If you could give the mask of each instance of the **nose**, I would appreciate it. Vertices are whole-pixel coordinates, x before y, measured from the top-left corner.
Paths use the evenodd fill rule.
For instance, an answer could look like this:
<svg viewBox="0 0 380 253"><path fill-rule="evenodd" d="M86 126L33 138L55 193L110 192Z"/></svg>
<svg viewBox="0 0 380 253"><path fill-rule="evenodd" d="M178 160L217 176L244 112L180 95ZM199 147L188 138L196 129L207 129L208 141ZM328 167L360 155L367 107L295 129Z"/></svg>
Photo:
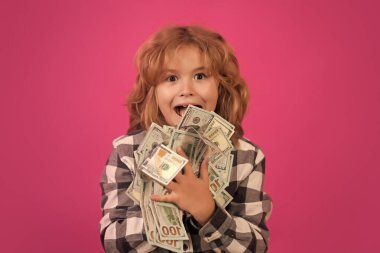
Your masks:
<svg viewBox="0 0 380 253"><path fill-rule="evenodd" d="M190 96L194 95L194 92L192 80L185 77L181 83L180 87L180 96Z"/></svg>

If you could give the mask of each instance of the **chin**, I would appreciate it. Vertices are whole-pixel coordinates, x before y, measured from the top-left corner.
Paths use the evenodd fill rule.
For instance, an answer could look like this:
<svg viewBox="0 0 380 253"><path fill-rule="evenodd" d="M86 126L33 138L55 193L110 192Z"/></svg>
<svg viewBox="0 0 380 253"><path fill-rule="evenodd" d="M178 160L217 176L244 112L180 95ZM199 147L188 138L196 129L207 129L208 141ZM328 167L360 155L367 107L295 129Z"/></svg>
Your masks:
<svg viewBox="0 0 380 253"><path fill-rule="evenodd" d="M169 120L171 121L166 121L168 125L175 127L180 123L181 119L179 116L175 115L176 116L171 119Z"/></svg>
<svg viewBox="0 0 380 253"><path fill-rule="evenodd" d="M177 127L180 122L180 120L176 121L173 121L173 124L172 122L171 126L176 127Z"/></svg>

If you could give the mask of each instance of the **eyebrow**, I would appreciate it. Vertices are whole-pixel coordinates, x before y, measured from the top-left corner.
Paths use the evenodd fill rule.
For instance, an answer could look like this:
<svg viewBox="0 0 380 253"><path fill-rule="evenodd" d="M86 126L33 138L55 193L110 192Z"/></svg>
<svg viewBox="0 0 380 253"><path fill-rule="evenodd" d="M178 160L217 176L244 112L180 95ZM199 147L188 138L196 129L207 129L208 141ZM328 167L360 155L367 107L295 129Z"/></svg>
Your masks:
<svg viewBox="0 0 380 253"><path fill-rule="evenodd" d="M206 70L206 68L207 67L201 66L199 67L198 67L192 70L191 72L193 72L201 70ZM177 73L177 70L173 69L166 69L166 72L172 72Z"/></svg>

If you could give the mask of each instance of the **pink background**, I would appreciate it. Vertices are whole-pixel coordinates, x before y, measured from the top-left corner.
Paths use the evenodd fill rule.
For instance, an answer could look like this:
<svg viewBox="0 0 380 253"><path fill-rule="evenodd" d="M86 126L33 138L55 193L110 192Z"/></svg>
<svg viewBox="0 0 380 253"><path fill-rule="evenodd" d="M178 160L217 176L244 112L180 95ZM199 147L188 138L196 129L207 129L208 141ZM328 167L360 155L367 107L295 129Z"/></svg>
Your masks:
<svg viewBox="0 0 380 253"><path fill-rule="evenodd" d="M98 184L104 164L111 149L111 140L127 131L128 115L122 104L135 78L133 58L137 48L150 34L162 25L171 23L202 24L218 31L228 40L235 50L252 95L249 111L244 122L247 137L261 146L267 156L265 189L274 198L274 209L268 224L271 230L270 252L288 253L309 252L377 252L379 247L379 170L380 121L379 4L375 1L299 1L203 1L199 0L147 1L26 1L3 0L0 5L1 113L1 227L0 232L1 252L102 252L99 236L98 224L100 217L100 188Z"/></svg>

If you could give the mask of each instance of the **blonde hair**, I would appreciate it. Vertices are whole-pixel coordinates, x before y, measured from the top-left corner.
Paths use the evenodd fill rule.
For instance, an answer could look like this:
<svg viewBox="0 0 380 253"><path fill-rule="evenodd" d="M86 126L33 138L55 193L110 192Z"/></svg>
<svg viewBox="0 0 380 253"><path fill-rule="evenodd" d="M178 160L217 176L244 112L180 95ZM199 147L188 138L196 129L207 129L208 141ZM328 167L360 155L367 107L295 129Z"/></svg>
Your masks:
<svg viewBox="0 0 380 253"><path fill-rule="evenodd" d="M162 113L159 109L155 96L155 90L156 86L159 82L159 78L165 67L166 59L171 52L174 52L182 46L194 46L198 47L208 63L210 71L219 83L218 94L218 99L215 112L235 126L235 132L231 139L236 146L238 139L242 137L244 133L241 124L247 108L249 94L246 83L240 74L239 65L236 57L232 49L220 34L195 25L188 26L169 26L162 29L155 34L139 48L136 55L135 62L138 71L135 84L127 99L127 105L130 115L130 124L128 132L141 129L145 130L149 128L152 122L162 125L167 124Z"/></svg>

